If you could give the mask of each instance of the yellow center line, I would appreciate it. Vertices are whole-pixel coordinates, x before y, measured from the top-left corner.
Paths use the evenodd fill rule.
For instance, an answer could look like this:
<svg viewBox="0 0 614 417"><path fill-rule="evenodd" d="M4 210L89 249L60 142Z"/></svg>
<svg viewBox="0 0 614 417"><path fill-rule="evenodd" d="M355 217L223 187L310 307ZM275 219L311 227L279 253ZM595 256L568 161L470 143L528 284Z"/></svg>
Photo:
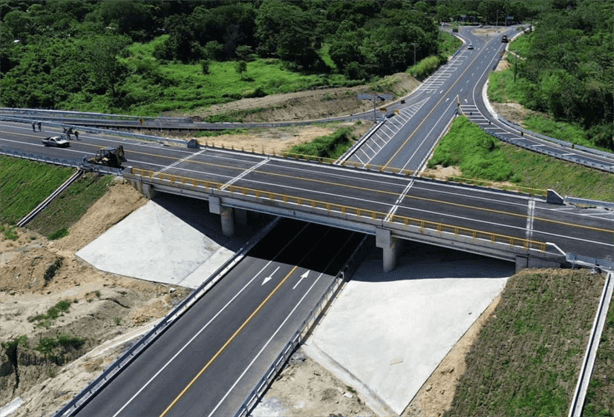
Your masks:
<svg viewBox="0 0 614 417"><path fill-rule="evenodd" d="M264 306L281 287L298 268L298 266L294 266L292 270L287 274L273 290L261 303L256 309L215 354L199 372L181 392L162 413L159 417L165 417L170 411L212 364L253 318Z"/></svg>
<svg viewBox="0 0 614 417"><path fill-rule="evenodd" d="M385 170L392 161L398 154L407 144L423 124L437 108L443 99L447 97L444 94L437 103L418 126L413 132L397 150L393 155L387 162L382 169ZM480 55L476 54L473 60L461 74L449 89L446 93L452 90L457 83L461 80L463 75L464 75L477 59ZM485 47L489 45L492 41L491 39L485 46ZM459 97L459 94L456 95Z"/></svg>

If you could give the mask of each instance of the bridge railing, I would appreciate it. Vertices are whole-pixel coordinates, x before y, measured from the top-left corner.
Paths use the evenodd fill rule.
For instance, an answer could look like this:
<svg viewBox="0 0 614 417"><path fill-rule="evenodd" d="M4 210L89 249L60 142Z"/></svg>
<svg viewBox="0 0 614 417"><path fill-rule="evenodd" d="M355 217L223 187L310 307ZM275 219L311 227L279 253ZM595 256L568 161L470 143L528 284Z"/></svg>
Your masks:
<svg viewBox="0 0 614 417"><path fill-rule="evenodd" d="M264 205L285 205L294 210L299 208L312 212L319 212L330 217L340 217L363 223L375 224L385 221L388 216L388 212L384 212L286 194L260 190L254 188L232 185L225 185L225 183L205 180L142 169L131 168L131 176L149 183L171 186L219 196L224 194L257 202ZM545 252L548 245L544 242L502 234L482 231L465 227L453 225L400 215L393 215L387 220L388 224L396 228L407 229L411 227L417 227L421 230L429 230L456 236L463 236L493 243L499 243L529 249L534 249Z"/></svg>

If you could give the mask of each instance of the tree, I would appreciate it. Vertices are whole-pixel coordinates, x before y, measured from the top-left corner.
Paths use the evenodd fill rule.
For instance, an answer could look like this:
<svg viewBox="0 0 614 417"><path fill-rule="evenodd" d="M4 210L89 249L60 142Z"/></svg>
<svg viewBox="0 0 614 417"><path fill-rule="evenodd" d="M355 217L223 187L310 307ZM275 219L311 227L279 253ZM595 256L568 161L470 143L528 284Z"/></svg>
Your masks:
<svg viewBox="0 0 614 417"><path fill-rule="evenodd" d="M201 60L200 63L201 69L203 74L206 75L210 74L210 62L207 60Z"/></svg>
<svg viewBox="0 0 614 417"><path fill-rule="evenodd" d="M243 79L243 75L247 70L247 62L245 61L237 61L235 65L236 72L240 74L240 77L242 81Z"/></svg>
<svg viewBox="0 0 614 417"><path fill-rule="evenodd" d="M128 38L120 36L97 36L87 45L84 54L84 60L89 64L89 68L96 82L112 93L112 97L116 97L118 87L127 74L127 70L124 64L122 64L117 58L130 42Z"/></svg>

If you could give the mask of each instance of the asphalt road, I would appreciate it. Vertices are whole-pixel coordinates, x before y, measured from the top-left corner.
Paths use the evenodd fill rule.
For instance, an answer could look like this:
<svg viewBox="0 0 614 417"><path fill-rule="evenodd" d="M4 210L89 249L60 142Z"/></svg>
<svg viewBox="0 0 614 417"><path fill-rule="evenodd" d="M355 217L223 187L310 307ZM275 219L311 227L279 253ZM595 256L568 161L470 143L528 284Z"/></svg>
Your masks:
<svg viewBox="0 0 614 417"><path fill-rule="evenodd" d="M342 209L357 216L351 219L359 221L373 212L377 218L402 223L403 217L430 221L518 238L527 238L557 244L564 252L610 260L614 258L614 222L595 213L569 212L562 206L546 204L543 198L501 192L382 173L245 153L210 148L193 149L88 135L81 135L82 140L65 149L46 148L39 142L45 133L28 131L27 126L0 124L0 148L12 148L79 160L85 155L93 155L98 148L123 144L130 166L147 170L160 175L176 175L189 180L196 179L218 184L224 191L239 187L261 193L276 193L276 198L289 197L288 206L297 210L296 199L313 200L321 206L331 204L331 212L338 214ZM242 198L241 192L236 192L236 198Z"/></svg>
<svg viewBox="0 0 614 417"><path fill-rule="evenodd" d="M234 415L318 301L362 238L361 234L288 220L282 221L248 253L246 257L131 364L76 414L82 416L193 416Z"/></svg>

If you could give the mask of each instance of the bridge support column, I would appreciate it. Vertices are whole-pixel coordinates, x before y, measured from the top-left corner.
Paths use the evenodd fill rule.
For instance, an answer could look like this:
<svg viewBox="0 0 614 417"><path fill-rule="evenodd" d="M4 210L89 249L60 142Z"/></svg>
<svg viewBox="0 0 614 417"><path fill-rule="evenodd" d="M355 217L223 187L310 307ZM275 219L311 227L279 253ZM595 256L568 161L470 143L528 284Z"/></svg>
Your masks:
<svg viewBox="0 0 614 417"><path fill-rule="evenodd" d="M234 210L235 220L238 225L242 227L243 227L247 226L248 222L247 214L247 210L235 208Z"/></svg>
<svg viewBox="0 0 614 417"><path fill-rule="evenodd" d="M397 255L402 245L402 240L392 237L389 230L381 229L376 229L376 246L383 249L383 271L387 273L395 269L397 261Z"/></svg>
<svg viewBox="0 0 614 417"><path fill-rule="evenodd" d="M216 214L220 214L221 218L221 226L223 235L227 237L232 237L235 233L235 228L233 208L229 207L224 207L221 205L221 201L219 197L215 197L211 196L209 199L209 208L211 213Z"/></svg>
<svg viewBox="0 0 614 417"><path fill-rule="evenodd" d="M151 184L143 183L142 184L142 188L141 190L143 194L148 200L152 200L155 196L155 192Z"/></svg>

